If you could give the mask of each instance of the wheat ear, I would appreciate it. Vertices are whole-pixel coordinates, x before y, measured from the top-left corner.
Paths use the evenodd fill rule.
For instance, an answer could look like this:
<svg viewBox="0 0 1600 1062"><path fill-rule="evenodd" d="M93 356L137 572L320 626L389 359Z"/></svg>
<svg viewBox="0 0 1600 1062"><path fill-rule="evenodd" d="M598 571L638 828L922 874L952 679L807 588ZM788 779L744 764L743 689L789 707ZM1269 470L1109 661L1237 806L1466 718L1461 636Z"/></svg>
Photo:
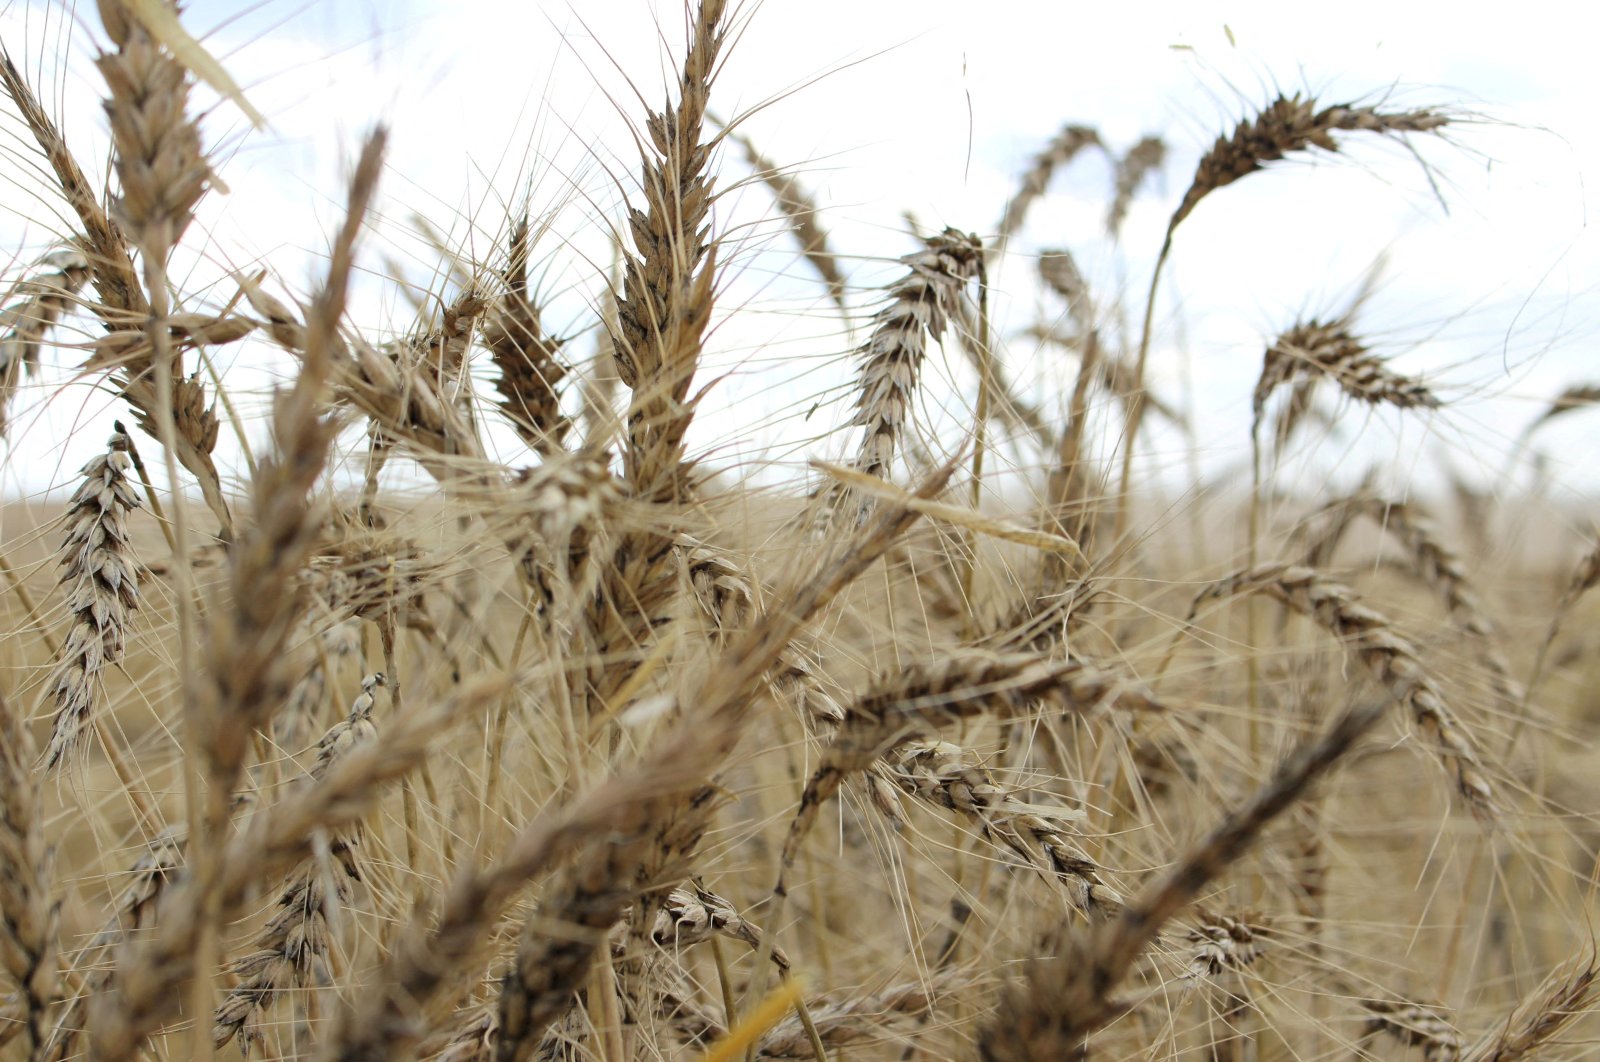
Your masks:
<svg viewBox="0 0 1600 1062"><path fill-rule="evenodd" d="M33 745L29 730L0 696L0 967L21 993L22 1024L26 1032L30 1058L40 1058L45 1044L50 1012L59 997L57 927L58 907L51 897L53 851L47 846L38 799L38 780L32 769Z"/></svg>
<svg viewBox="0 0 1600 1062"><path fill-rule="evenodd" d="M1402 137L1412 133L1439 133L1452 119L1436 110L1385 111L1378 108L1345 103L1318 109L1314 99L1280 95L1257 114L1240 122L1230 136L1220 137L1201 159L1188 189L1169 221L1148 289L1134 376L1134 401L1130 407L1119 489L1118 536L1125 530L1133 453L1144 410L1143 392L1159 281L1165 263L1170 254L1176 229L1207 195L1289 155L1315 148L1336 153L1341 149L1334 133L1359 132Z"/></svg>
<svg viewBox="0 0 1600 1062"><path fill-rule="evenodd" d="M1463 1062L1506 1062L1536 1056L1541 1047L1577 1018L1590 1011L1593 1005L1597 970L1593 956L1587 959L1567 964L1552 971L1543 984L1527 997L1505 1021L1499 1031L1487 1034L1462 1054Z"/></svg>
<svg viewBox="0 0 1600 1062"><path fill-rule="evenodd" d="M674 536L669 523L692 493L683 441L696 409L689 393L714 305L715 244L708 227L713 182L708 170L714 143L701 142L709 93L731 26L726 0L703 0L695 6L676 100L647 118L642 208L629 208L629 225L639 254L625 256L623 291L616 304L617 326L612 351L621 379L631 390L622 463L624 485L630 498L661 509L618 537L580 632L594 665L589 674L574 674L574 701L603 704L622 689L634 672L629 655L650 641L652 630L665 619L678 589Z"/></svg>
<svg viewBox="0 0 1600 1062"><path fill-rule="evenodd" d="M965 287L981 270L983 249L980 239L948 228L944 233L927 239L925 249L902 259L909 272L890 288L890 302L874 318L872 335L863 349L854 424L865 429L857 464L862 472L887 479L897 446L909 420L911 402L917 388L929 340L941 340L950 319L958 314L958 302Z"/></svg>
<svg viewBox="0 0 1600 1062"><path fill-rule="evenodd" d="M729 132L729 137L742 149L755 174L771 191L806 259L826 284L829 295L842 316L849 314L845 300L846 284L836 256L830 247L828 234L821 222L821 211L814 199L795 176L777 165L761 153L749 136Z"/></svg>
<svg viewBox="0 0 1600 1062"><path fill-rule="evenodd" d="M53 728L43 762L48 769L77 761L87 736L95 730L95 705L101 694L102 672L121 659L131 612L139 606L139 565L133 554L126 514L139 506L139 498L126 474L130 466L128 437L119 430L111 436L106 452L93 458L81 472L83 481L73 496L67 517L67 531L59 553L72 623L62 647L60 660L46 683L46 695L53 703Z"/></svg>
<svg viewBox="0 0 1600 1062"><path fill-rule="evenodd" d="M1072 840L1067 824L1077 814L1039 806L1019 799L983 768L971 762L967 751L947 742L910 741L886 754L868 782L885 775L890 785L922 801L957 812L975 821L984 836L1014 852L1028 865L1064 888L1072 905L1092 918L1105 917L1118 911L1124 899L1103 880L1104 871Z"/></svg>
<svg viewBox="0 0 1600 1062"><path fill-rule="evenodd" d="M359 854L363 831L360 823L323 839L324 852L293 870L277 901L277 911L254 941L254 950L233 961L230 971L240 979L213 1014L213 1042L218 1048L238 1036L241 1054L248 1058L261 1037L260 1027L280 994L291 989L310 986L329 962L329 918L350 900L352 883L364 880ZM367 675L348 715L318 740L311 778L320 778L333 763L353 749L378 739L373 720L374 690L386 682L383 673Z"/></svg>
<svg viewBox="0 0 1600 1062"><path fill-rule="evenodd" d="M1444 1015L1441 1007L1425 1005L1411 1000L1374 998L1361 1000L1361 1008L1368 1016L1362 1040L1379 1035L1384 1035L1402 1044L1421 1048L1425 1062L1458 1062L1463 1044L1460 1034Z"/></svg>
<svg viewBox="0 0 1600 1062"><path fill-rule="evenodd" d="M1372 405L1386 404L1400 408L1437 408L1441 402L1422 384L1392 371L1349 331L1347 321L1322 322L1314 320L1298 324L1278 337L1266 351L1262 371L1252 396L1253 434L1258 433L1267 399L1279 386L1302 377L1332 379L1350 398Z"/></svg>
<svg viewBox="0 0 1600 1062"><path fill-rule="evenodd" d="M1155 135L1142 138L1116 162L1113 199L1107 213L1106 230L1113 240L1118 238L1133 200L1142 184L1148 179L1159 172L1165 161L1167 148L1164 141Z"/></svg>
<svg viewBox="0 0 1600 1062"><path fill-rule="evenodd" d="M564 341L548 336L543 327L539 308L533 299L529 282L531 243L528 214L524 212L513 224L509 240L508 261L504 276L504 289L482 327L482 341L501 373L496 385L502 411L528 446L543 454L559 447L570 424L560 410L559 384L568 372L557 356Z"/></svg>
<svg viewBox="0 0 1600 1062"><path fill-rule="evenodd" d="M76 246L67 246L51 252L29 267L27 275L0 299L0 372L0 439L6 436L11 405L23 371L36 372L44 341L49 332L73 306L90 273L87 258Z"/></svg>
<svg viewBox="0 0 1600 1062"><path fill-rule="evenodd" d="M160 899L183 865L188 832L186 823L178 823L164 829L147 843L144 850L128 871L126 883L116 899L113 913L92 940L74 959L74 966L81 969L92 960L99 960L104 952L137 931L150 929L154 924ZM95 967L78 995L70 1001L55 1024L46 1056L53 1062L64 1062L81 1054L79 1041L84 1034L83 1019L87 1003L111 989L116 970L113 966Z"/></svg>
<svg viewBox="0 0 1600 1062"><path fill-rule="evenodd" d="M1002 248L1021 227L1031 206L1044 194L1051 178L1057 170L1066 166L1085 148L1102 146L1098 132L1090 127L1069 123L1061 129L1035 158L1023 178L1021 186L1005 207L997 232L996 246Z"/></svg>
<svg viewBox="0 0 1600 1062"><path fill-rule="evenodd" d="M1342 758L1383 717L1382 703L1351 709L1339 717L1326 734L1305 744L1281 763L1271 778L1172 869L1126 905L1115 919L1084 931L1053 935L1051 955L1030 965L1022 980L1002 993L995 1015L979 1036L979 1055L988 1062L1022 1062L1027 1059L1082 1057L1085 1037L1136 1006L1138 1002L1112 995L1165 924L1248 850L1268 823L1297 802L1308 787Z"/></svg>
<svg viewBox="0 0 1600 1062"><path fill-rule="evenodd" d="M1352 590L1305 567L1273 564L1239 571L1215 583L1196 597L1195 609L1208 600L1223 600L1251 593L1265 593L1315 621L1355 654L1396 701L1406 706L1427 737L1456 790L1475 815L1491 820L1497 817L1493 788L1484 772L1473 742L1454 717L1436 683L1423 667L1413 646L1396 632L1386 617L1360 603Z"/></svg>

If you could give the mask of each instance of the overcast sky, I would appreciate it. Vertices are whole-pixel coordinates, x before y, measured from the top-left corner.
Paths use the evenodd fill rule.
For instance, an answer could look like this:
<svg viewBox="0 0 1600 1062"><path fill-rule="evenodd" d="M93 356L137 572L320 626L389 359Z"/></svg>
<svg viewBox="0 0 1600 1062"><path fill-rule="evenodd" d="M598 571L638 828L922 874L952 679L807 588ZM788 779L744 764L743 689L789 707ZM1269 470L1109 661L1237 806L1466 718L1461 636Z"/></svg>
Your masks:
<svg viewBox="0 0 1600 1062"><path fill-rule="evenodd" d="M1050 245L1072 249L1107 306L1119 295L1136 311L1169 213L1210 140L1278 92L1472 112L1446 143L1389 144L1352 142L1348 158L1305 158L1216 193L1181 229L1166 280L1152 378L1159 394L1193 403L1207 461L1220 468L1245 452L1249 396L1265 339L1302 316L1336 314L1377 258L1387 257L1385 279L1361 319L1376 348L1432 382L1453 403L1443 414L1399 419L1353 411L1348 470L1392 446L1419 467L1439 445L1457 450L1457 463L1498 473L1522 427L1561 386L1600 378L1594 365L1600 267L1586 188L1600 172L1594 16L1574 5L1522 4L1477 21L1427 5L1101 4L863 0L772 0L738 5L741 31L713 93L714 111L749 116L744 130L813 189L856 284L885 284L912 245L901 216L990 233L1029 158L1066 122L1092 124L1119 151L1151 132L1169 143L1167 171L1134 210L1118 248L1099 235L1111 176L1104 159L1087 157L1059 175L994 282L998 318L1012 333L1060 314L1034 291L1029 256ZM190 0L183 20L242 84L271 127L254 133L232 107L216 106L203 125L231 192L208 200L180 265L200 284L228 267L268 262L291 290L304 291L338 210L343 170L364 130L381 120L395 132L383 193L383 239L370 241L363 264L437 290L437 257L408 233L418 213L481 257L491 257L508 208L524 199L554 223L542 244L553 328L587 329L609 255L606 229L638 164L626 124L660 101L685 35L678 5L644 0L508 3L503 0ZM848 416L849 336L793 250L762 188L736 190L718 208L718 224L736 236L710 370L725 373L696 440L733 463L841 453L848 441L811 442L816 427ZM94 4L12 3L0 17L5 43L41 81L86 164L103 157ZM25 419L3 486L32 491L65 482L100 442L116 404L81 387L24 395ZM24 176L0 191L0 238L32 255L65 228L47 194ZM1594 487L1600 412L1572 415L1539 437L1572 483ZM1019 335L1006 348L1021 389L1049 400L1071 367ZM391 283L361 289L357 322L376 330L405 328L413 312ZM261 388L285 365L249 346L223 354L248 386ZM955 410L963 371L934 369L928 400ZM808 424L779 417L813 396L836 400ZM734 153L723 159L724 188L748 175ZM8 124L6 158L20 152Z"/></svg>

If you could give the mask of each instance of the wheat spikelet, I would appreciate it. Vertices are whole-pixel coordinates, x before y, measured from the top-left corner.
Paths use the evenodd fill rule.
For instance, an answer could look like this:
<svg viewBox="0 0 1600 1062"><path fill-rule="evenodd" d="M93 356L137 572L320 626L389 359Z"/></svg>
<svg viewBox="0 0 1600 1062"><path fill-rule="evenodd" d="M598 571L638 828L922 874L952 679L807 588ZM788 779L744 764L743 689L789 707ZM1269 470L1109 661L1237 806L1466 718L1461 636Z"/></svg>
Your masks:
<svg viewBox="0 0 1600 1062"><path fill-rule="evenodd" d="M0 299L0 439L6 436L11 405L23 370L33 373L37 368L45 336L72 307L90 274L87 257L74 246L67 246L51 252L30 266L27 274Z"/></svg>
<svg viewBox="0 0 1600 1062"><path fill-rule="evenodd" d="M109 441L107 451L91 460L80 473L83 480L71 500L66 533L59 553L72 623L62 647L61 659L46 684L46 695L53 703L53 727L43 762L49 769L77 760L95 724L95 705L100 696L103 671L122 657L131 612L139 606L139 576L127 525L127 514L141 504L126 473L130 465L128 438L119 425Z"/></svg>
<svg viewBox="0 0 1600 1062"><path fill-rule="evenodd" d="M1021 186L1007 204L998 227L996 246L1003 247L1022 226L1029 209L1045 192L1051 178L1057 169L1065 167L1085 148L1102 146L1098 132L1090 127L1070 123L1062 128L1037 156L1023 178Z"/></svg>
<svg viewBox="0 0 1600 1062"><path fill-rule="evenodd" d="M875 316L872 335L863 349L854 425L866 429L857 462L861 472L887 479L899 441L909 419L911 401L918 385L928 340L940 341L964 288L982 267L982 243L976 236L948 230L927 240L925 249L902 259L909 272L890 288L890 303Z"/></svg>
<svg viewBox="0 0 1600 1062"><path fill-rule="evenodd" d="M1386 617L1359 603L1352 590L1307 568L1279 564L1239 571L1218 581L1196 597L1195 607L1208 600L1224 600L1250 593L1266 593L1317 622L1355 654L1398 702L1405 705L1425 734L1460 795L1475 815L1491 819L1496 817L1493 788L1485 774L1472 741L1454 717L1437 686L1418 660L1414 647L1395 632Z"/></svg>
<svg viewBox="0 0 1600 1062"><path fill-rule="evenodd" d="M30 1057L38 1057L45 1046L48 1014L58 998L57 907L51 898L53 853L47 845L38 800L38 782L30 767L34 748L28 729L0 696L0 967L20 992L20 1025L25 1029Z"/></svg>

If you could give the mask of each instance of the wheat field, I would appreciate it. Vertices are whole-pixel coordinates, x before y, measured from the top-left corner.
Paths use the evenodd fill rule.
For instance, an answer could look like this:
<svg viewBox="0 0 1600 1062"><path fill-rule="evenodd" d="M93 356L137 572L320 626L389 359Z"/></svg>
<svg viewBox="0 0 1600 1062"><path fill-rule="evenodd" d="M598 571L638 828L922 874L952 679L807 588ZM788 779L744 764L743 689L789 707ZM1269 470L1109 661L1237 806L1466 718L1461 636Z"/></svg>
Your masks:
<svg viewBox="0 0 1600 1062"><path fill-rule="evenodd" d="M1297 162L1348 158L1431 176L1430 152L1461 150L1481 117L1448 101L1271 93L1198 146L1198 165L1175 170L1164 137L1116 138L1075 116L1046 139L991 215L943 229L906 218L898 261L870 263L835 239L802 160L771 159L717 79L762 5L696 0L660 24L666 91L619 99L639 155L614 173L615 203L585 203L586 225L611 257L579 256L596 296L573 325L552 326L550 257L569 245L534 194L420 231L434 267L422 285L385 249L398 217L387 127L351 144L343 194L309 284L269 260L226 263L197 285L202 203L227 189L229 162L202 119L267 120L170 0L102 0L81 18L110 153L86 150L22 53L3 57L6 157L33 181L43 237L14 249L0 312L0 429L12 461L45 408L75 402L92 457L58 492L5 498L0 536L0 1058L389 1060L1415 1059L1442 1062L1591 1057L1598 955L1595 601L1600 551L1583 498L1522 473L1546 427L1592 416L1600 385L1576 378L1493 441L1452 420L1459 395L1363 327L1377 268L1341 307L1284 321L1249 351L1254 388L1225 445L1195 429L1203 392L1164 377L1174 329L1166 289L1192 219ZM781 460L759 461L717 344L763 307L738 284L756 274L753 240L808 297L781 312L816 355L771 357L782 379L743 409L795 430ZM1059 175L1092 159L1112 176L1085 245L1119 247L1131 210L1165 221L1134 280L1104 287L1064 234L1029 232ZM1441 452L1395 448L1369 467L1348 439L1417 424ZM1457 474L1489 463L1476 444L1505 451L1501 480ZM1060 369L1046 379L1020 370L1040 350ZM732 196L765 225L733 224Z"/></svg>

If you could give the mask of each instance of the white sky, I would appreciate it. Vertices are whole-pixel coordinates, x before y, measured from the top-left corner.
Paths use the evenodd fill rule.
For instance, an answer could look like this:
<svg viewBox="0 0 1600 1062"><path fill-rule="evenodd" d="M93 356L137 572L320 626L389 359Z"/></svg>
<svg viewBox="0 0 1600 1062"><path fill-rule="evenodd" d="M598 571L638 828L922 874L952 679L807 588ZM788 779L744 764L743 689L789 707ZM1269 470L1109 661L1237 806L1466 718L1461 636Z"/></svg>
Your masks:
<svg viewBox="0 0 1600 1062"><path fill-rule="evenodd" d="M1119 250L1099 236L1110 174L1103 160L1086 156L1056 178L994 282L999 321L1013 333L1058 311L1035 292L1028 255L1047 245L1071 248L1106 303L1119 291L1136 313L1167 217L1209 142L1279 90L1311 90L1321 99L1461 107L1482 115L1441 143L1417 141L1443 191L1442 206L1417 162L1399 144L1352 141L1349 158L1304 158L1215 193L1182 227L1165 282L1152 379L1158 394L1180 401L1191 386L1207 467L1223 468L1246 453L1249 397L1265 340L1303 314L1335 314L1379 254L1389 269L1362 322L1377 348L1437 386L1453 406L1427 418L1347 411L1350 435L1324 448L1351 475L1382 449L1399 449L1418 472L1444 446L1459 465L1498 475L1521 428L1561 386L1594 379L1600 263L1586 187L1600 172L1594 16L1579 5L1521 4L1480 17L1421 4L1099 4L861 0L769 0L739 5L743 27L712 98L722 115L763 107L744 127L769 157L800 169L857 284L878 286L897 275L893 259L913 249L900 214L988 233L1031 156L1066 121L1094 124L1116 149L1157 132L1171 149L1164 179L1135 206ZM303 291L340 209L343 167L363 131L381 119L395 132L383 197L383 239L368 241L363 265L382 272L386 255L427 286L438 263L407 231L413 211L488 257L508 204L528 194L537 214L553 212L546 283L552 328L586 328L610 253L604 229L638 163L625 124L644 112L619 70L657 107L669 68L683 53L683 18L675 2L448 0L191 0L183 20L245 87L272 127L255 134L224 104L203 125L232 193L208 200L180 264L198 283L259 260ZM807 443L816 426L848 417L849 339L757 187L736 190L717 207L720 225L749 237L731 260L711 371L726 371L694 440L730 461L835 455L852 440ZM92 2L78 20L59 3L12 3L0 18L5 43L43 85L86 165L104 157ZM64 483L101 442L117 404L56 376L57 391L30 390L0 489L33 491ZM26 174L0 188L0 238L31 256L63 228ZM1538 436L1568 485L1593 489L1600 411L1571 414ZM1007 346L1007 363L1024 391L1055 402L1071 367L1019 336ZM389 284L362 289L355 320L374 329L405 328L411 312ZM235 379L259 389L286 364L257 346L226 351ZM959 367L931 374L928 402L960 410L941 377L965 378ZM809 425L776 418L815 397L834 398ZM730 151L722 187L748 175ZM1170 456L1182 441L1156 436L1145 445ZM20 158L10 124L4 126L6 165Z"/></svg>

